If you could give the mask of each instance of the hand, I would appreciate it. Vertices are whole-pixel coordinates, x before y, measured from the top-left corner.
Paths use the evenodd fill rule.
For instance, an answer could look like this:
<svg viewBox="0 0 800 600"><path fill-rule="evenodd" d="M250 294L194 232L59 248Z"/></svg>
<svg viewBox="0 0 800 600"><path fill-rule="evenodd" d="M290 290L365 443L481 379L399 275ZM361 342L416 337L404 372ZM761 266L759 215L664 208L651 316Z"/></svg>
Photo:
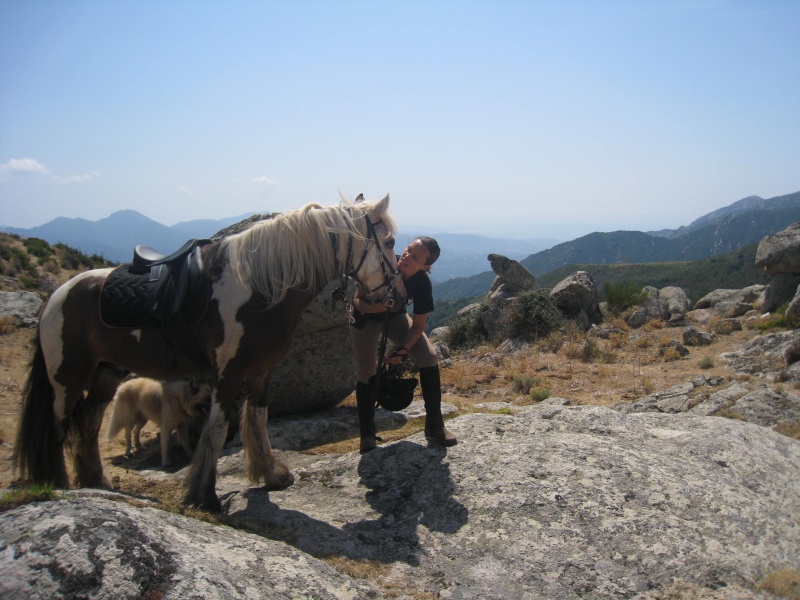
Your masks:
<svg viewBox="0 0 800 600"><path fill-rule="evenodd" d="M384 359L384 363L391 365L396 365L401 364L405 357L408 356L408 351L405 347L401 347L390 355L390 356Z"/></svg>
<svg viewBox="0 0 800 600"><path fill-rule="evenodd" d="M389 300L388 298L381 302L374 302L368 305L369 307L368 312L373 313L379 313L386 312L389 307Z"/></svg>

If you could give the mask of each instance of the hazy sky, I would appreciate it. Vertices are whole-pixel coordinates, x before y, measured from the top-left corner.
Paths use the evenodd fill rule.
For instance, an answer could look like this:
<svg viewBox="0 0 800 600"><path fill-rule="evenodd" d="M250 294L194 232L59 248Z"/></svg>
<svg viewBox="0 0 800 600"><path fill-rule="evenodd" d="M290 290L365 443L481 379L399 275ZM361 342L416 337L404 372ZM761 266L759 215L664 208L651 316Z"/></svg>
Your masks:
<svg viewBox="0 0 800 600"><path fill-rule="evenodd" d="M98 219L131 207L162 223L297 208L310 201L333 205L343 195L392 196L392 210L404 228L424 225L434 230L569 239L595 231L672 229L746 196L774 197L800 190L800 1L584 1L332 1L316 2L0 0L0 225L31 228L59 216Z"/></svg>

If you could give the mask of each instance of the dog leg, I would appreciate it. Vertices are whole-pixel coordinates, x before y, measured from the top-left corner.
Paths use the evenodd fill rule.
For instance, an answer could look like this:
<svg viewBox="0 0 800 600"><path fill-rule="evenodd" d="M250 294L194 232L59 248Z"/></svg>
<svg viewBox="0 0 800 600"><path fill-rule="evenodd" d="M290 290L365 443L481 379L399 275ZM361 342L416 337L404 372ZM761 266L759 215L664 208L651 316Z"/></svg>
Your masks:
<svg viewBox="0 0 800 600"><path fill-rule="evenodd" d="M171 431L168 425L167 427L163 427L160 431L161 453L162 458L161 465L163 467L171 467L171 461L169 457L171 438Z"/></svg>
<svg viewBox="0 0 800 600"><path fill-rule="evenodd" d="M143 448L140 440L140 435L141 429L145 426L147 422L147 418L140 414L139 414L133 427L134 447L135 451L139 451Z"/></svg>
<svg viewBox="0 0 800 600"><path fill-rule="evenodd" d="M132 431L136 426L135 424L134 427L125 427L125 431L126 449L125 456L130 458L133 454L132 449ZM138 444L138 429L136 433L137 442Z"/></svg>
<svg viewBox="0 0 800 600"><path fill-rule="evenodd" d="M191 447L189 441L189 426L187 423L183 423L176 430L179 443L188 457L192 457L192 452Z"/></svg>

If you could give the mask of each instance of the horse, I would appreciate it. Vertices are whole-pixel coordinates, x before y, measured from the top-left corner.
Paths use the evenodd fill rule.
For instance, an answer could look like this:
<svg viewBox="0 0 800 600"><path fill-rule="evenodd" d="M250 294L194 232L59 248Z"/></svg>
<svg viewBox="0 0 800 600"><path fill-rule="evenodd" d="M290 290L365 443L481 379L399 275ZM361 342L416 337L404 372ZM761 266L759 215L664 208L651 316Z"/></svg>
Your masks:
<svg viewBox="0 0 800 600"><path fill-rule="evenodd" d="M82 272L58 288L47 301L39 320L13 456L13 466L23 480L69 488L64 449L71 451L76 487L112 487L103 472L97 438L106 409L120 383L130 372L156 379L202 378L213 388L209 416L194 453L185 484L184 504L211 511L222 510L216 492L217 460L226 439L229 421L237 415L237 395L244 384L250 392L240 413L240 432L244 445L248 478L270 490L284 489L295 482L288 466L274 456L267 432L267 390L272 369L288 351L291 339L306 306L338 275L344 285L348 278L377 301L407 302L393 249L396 223L388 211L389 195L378 201L363 201L363 196L328 207L313 203L259 222L245 230L200 247L207 298L199 317L186 326L196 344L192 350L171 343L162 325L136 326L109 326L100 316L101 291L113 268Z"/></svg>

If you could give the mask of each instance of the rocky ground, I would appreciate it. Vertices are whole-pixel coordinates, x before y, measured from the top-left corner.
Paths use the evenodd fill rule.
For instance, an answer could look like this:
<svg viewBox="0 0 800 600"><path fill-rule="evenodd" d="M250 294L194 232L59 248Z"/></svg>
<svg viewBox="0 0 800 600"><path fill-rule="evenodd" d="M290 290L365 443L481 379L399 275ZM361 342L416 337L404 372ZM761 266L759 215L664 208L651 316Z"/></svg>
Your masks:
<svg viewBox="0 0 800 600"><path fill-rule="evenodd" d="M451 416L481 409L475 406L486 405L495 410L532 403L515 385L515 378L526 374L552 397L568 398L572 405L613 406L621 402L630 402L690 381L697 376L718 377L725 388L733 382L759 382L759 375L733 371L721 356L741 348L759 333L749 328L716 338L711 345L692 348L689 356L676 360L668 360L658 356L660 350L672 340L680 338L680 329L657 326L628 331L625 335L633 339L613 351L613 361L584 361L577 351L570 357L569 340L556 355L532 349L514 354L500 354L487 347L454 356L443 370L444 401L453 407ZM10 331L1 337L0 362L0 487L6 487L14 481L10 460L31 346L32 329L23 328ZM105 425L101 433L101 451L107 473L123 489L136 489L139 468L161 468L156 426L149 424L141 434L145 450L129 460L124 457L124 439L105 441ZM311 453L340 452L357 448L354 400L352 396L336 408L316 416L321 419L340 423L336 434L306 440L303 451ZM387 441L401 439L421 429L421 421L411 419L400 426L395 423L383 436ZM173 453L176 470L189 462L177 446ZM795 383L783 383L783 388L791 390Z"/></svg>
<svg viewBox="0 0 800 600"><path fill-rule="evenodd" d="M710 345L692 346L683 358L668 351L685 329L654 324L610 337L569 333L557 342L504 355L488 347L453 356L443 371L445 410L460 444L448 450L428 448L421 433L423 408L418 400L404 413L378 412L378 426L386 440L380 449L362 457L357 454L356 417L352 399L329 411L274 419L269 425L273 445L298 478L292 489L269 493L251 486L242 472L242 450L234 441L220 460L217 490L226 510L219 516L182 509L180 499L187 460L176 446L173 468L161 469L156 430L150 425L143 434L144 451L125 459L122 440L101 441L103 461L117 494L74 493L59 500L58 517L41 503L12 510L13 519L0 520L0 538L14 541L21 558L0 563L3 579L19 583L18 593L51 589L53 597L69 597L69 589L96 597L114 597L122 581L135 597L293 597L306 592L321 598L662 598L796 598L800 560L800 470L798 363L786 366L782 353L800 334L780 329L763 333L750 327L714 338ZM12 330L4 335L0 363L0 488L14 482L9 462L32 330ZM124 569L103 557L124 550ZM533 400L535 390L547 390L545 401ZM87 573L76 579L73 571L81 564Z"/></svg>

